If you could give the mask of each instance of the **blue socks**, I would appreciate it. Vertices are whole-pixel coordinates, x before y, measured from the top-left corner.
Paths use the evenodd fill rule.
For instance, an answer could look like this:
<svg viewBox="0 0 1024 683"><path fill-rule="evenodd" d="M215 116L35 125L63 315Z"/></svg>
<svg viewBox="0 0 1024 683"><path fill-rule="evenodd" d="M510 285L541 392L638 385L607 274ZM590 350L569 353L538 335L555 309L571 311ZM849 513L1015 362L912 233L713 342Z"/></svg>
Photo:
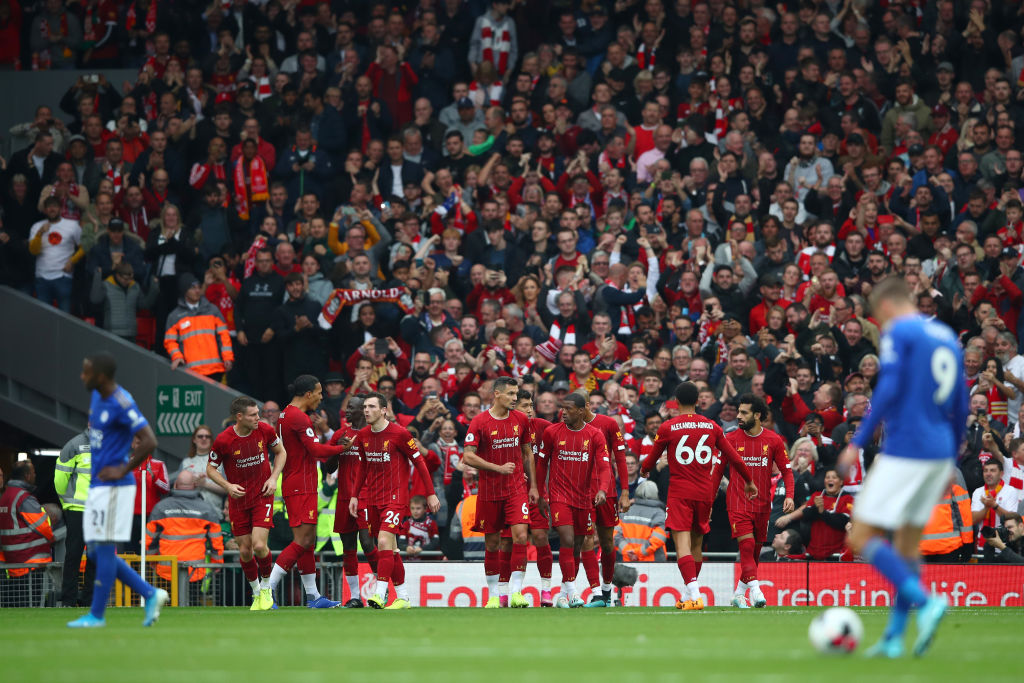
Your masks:
<svg viewBox="0 0 1024 683"><path fill-rule="evenodd" d="M912 606L905 598L903 592L901 591L896 594L895 601L890 611L889 620L883 634L883 639L901 638L906 630L909 614Z"/></svg>
<svg viewBox="0 0 1024 683"><path fill-rule="evenodd" d="M147 582L136 572L121 558L115 556L117 578L123 583L129 586L131 590L141 595L146 599L150 598L155 592L155 588Z"/></svg>
<svg viewBox="0 0 1024 683"><path fill-rule="evenodd" d="M107 602L116 577L116 562L115 547L111 545L95 545L94 547L90 547L88 553L95 565L95 578L90 612L96 619L103 619Z"/></svg>
<svg viewBox="0 0 1024 683"><path fill-rule="evenodd" d="M116 555L115 546L111 544L94 545L89 550L89 554L95 565L95 582L90 613L98 619L103 619L107 602L116 579L129 586L131 590L148 599L155 593L155 588L146 582L121 558Z"/></svg>
<svg viewBox="0 0 1024 683"><path fill-rule="evenodd" d="M919 606L927 600L927 594L919 578L912 570L904 558L894 551L887 541L879 537L875 537L868 541L862 553L863 557L871 563L875 568L889 580L897 591L897 605L901 599L911 608Z"/></svg>

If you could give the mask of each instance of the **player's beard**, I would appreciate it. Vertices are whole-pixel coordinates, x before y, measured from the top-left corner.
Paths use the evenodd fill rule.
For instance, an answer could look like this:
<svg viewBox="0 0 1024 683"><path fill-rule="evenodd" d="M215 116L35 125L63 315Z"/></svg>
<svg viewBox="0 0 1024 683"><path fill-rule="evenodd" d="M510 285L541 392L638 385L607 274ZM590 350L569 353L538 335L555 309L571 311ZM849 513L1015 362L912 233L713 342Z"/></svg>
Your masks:
<svg viewBox="0 0 1024 683"><path fill-rule="evenodd" d="M753 430L756 426L756 422L752 419L746 422L740 421L739 425L741 429L748 432Z"/></svg>

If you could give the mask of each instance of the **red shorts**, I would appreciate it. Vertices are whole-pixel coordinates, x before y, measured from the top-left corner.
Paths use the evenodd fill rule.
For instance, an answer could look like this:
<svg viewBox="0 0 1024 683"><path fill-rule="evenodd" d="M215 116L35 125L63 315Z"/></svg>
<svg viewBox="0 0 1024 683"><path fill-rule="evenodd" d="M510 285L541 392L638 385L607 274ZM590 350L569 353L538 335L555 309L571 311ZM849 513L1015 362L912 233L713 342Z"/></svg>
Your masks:
<svg viewBox="0 0 1024 683"><path fill-rule="evenodd" d="M274 496L262 497L248 508L235 507L234 501L229 500L229 520L231 524L232 534L236 537L250 535L254 527L265 528L273 528L273 510Z"/></svg>
<svg viewBox="0 0 1024 683"><path fill-rule="evenodd" d="M299 494L283 497L290 528L298 527L302 524L317 524L317 513L318 501L316 492L307 494Z"/></svg>
<svg viewBox="0 0 1024 683"><path fill-rule="evenodd" d="M367 523L367 527L374 536L383 531L397 535L401 528L403 519L409 515L409 503L395 503L383 506L368 505L365 509L364 519Z"/></svg>
<svg viewBox="0 0 1024 683"><path fill-rule="evenodd" d="M756 543L762 544L766 541L770 517L770 512L759 513L747 511L735 511L729 510L729 519L733 538L738 538L745 535L752 534Z"/></svg>
<svg viewBox="0 0 1024 683"><path fill-rule="evenodd" d="M550 527L550 522L547 515L542 512L538 505L534 504L529 504L530 528L532 530L548 530Z"/></svg>
<svg viewBox="0 0 1024 683"><path fill-rule="evenodd" d="M666 528L673 531L690 532L705 535L709 532L712 504L707 502L694 500L673 500L669 499L666 511Z"/></svg>
<svg viewBox="0 0 1024 683"><path fill-rule="evenodd" d="M619 523L619 518L617 514L617 500L614 496L606 499L604 503L594 506L595 517L595 523L597 527L616 527Z"/></svg>
<svg viewBox="0 0 1024 683"><path fill-rule="evenodd" d="M566 526L571 522L576 536L587 536L593 533L594 529L591 512L591 508L579 508L573 507L565 503L560 503L552 502L550 505L553 524L555 527L562 526Z"/></svg>
<svg viewBox="0 0 1024 683"><path fill-rule="evenodd" d="M477 504L474 528L478 531L486 534L499 533L506 528L519 524L528 524L530 520L529 505L527 495L523 492L502 500L487 501L478 499Z"/></svg>
<svg viewBox="0 0 1024 683"><path fill-rule="evenodd" d="M355 517L351 516L348 511L348 507L345 503L344 507L339 506L335 516L334 531L339 534L355 533L360 530L369 528L369 517L367 507L360 507Z"/></svg>

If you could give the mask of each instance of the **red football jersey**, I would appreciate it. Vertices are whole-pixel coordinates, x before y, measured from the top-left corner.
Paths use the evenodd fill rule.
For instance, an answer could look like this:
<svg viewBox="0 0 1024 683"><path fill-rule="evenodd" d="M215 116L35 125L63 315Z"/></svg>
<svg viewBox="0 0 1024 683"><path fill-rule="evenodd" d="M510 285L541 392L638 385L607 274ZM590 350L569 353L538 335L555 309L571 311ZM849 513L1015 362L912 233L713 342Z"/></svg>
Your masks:
<svg viewBox="0 0 1024 683"><path fill-rule="evenodd" d="M609 498L613 498L615 494L615 476L618 476L618 486L623 490L628 490L628 474L625 455L626 451L625 441L618 423L615 419L607 415L595 414L593 419L589 424L602 432L611 457L614 458L614 469L605 485L604 489ZM599 487L599 481L595 476L594 485ZM597 488L592 488L592 493L596 494Z"/></svg>
<svg viewBox="0 0 1024 683"><path fill-rule="evenodd" d="M287 458L283 473L282 488L282 495L286 496L317 493L320 481L317 461L324 461L335 455L340 455L343 451L342 446L321 444L316 438L310 418L296 406L288 405L281 411L278 424L278 432L286 450Z"/></svg>
<svg viewBox="0 0 1024 683"><path fill-rule="evenodd" d="M548 487L550 502L566 504L578 508L590 508L593 504L590 484L596 472L600 481L611 481L610 463L606 441L601 431L586 423L578 432L573 430L564 423L558 423L547 429L544 434L537 457L538 479L543 480L545 475L549 476Z"/></svg>
<svg viewBox="0 0 1024 683"><path fill-rule="evenodd" d="M745 480L750 480L750 472L728 440L720 426L706 417L695 414L684 414L663 423L657 433L652 451L644 460L641 466L643 471L650 471L662 454L668 452L668 461L670 474L669 497L673 499L713 502L715 495L713 474L715 468L721 462L720 455L724 455L729 465L733 466Z"/></svg>
<svg viewBox="0 0 1024 683"><path fill-rule="evenodd" d="M534 455L535 469L536 471L536 461L540 446L541 441L544 433L553 423L539 417L530 418L530 425L531 431L530 436ZM544 498L545 494L544 482L538 480L538 488L539 494Z"/></svg>
<svg viewBox="0 0 1024 683"><path fill-rule="evenodd" d="M227 428L218 435L213 444L208 461L216 466L223 466L225 476L229 483L242 486L245 490L245 495L241 499L230 498L230 504L242 510L252 506L260 500L263 485L271 475L272 471L270 449L279 442L279 436L269 424L261 421L255 430L245 437L239 436L233 426Z"/></svg>
<svg viewBox="0 0 1024 683"><path fill-rule="evenodd" d="M361 499L365 494L365 485L362 492L354 493L356 480L359 473L359 455L358 436L359 430L353 429L350 425L345 424L335 432L330 442L333 445L338 445L343 438L352 442L349 448L340 455L337 475L338 489L338 501L344 501L347 508L347 501L356 494Z"/></svg>
<svg viewBox="0 0 1024 683"><path fill-rule="evenodd" d="M357 436L360 462L359 474L354 485L365 493L361 497L361 504L369 506L407 505L409 498L410 464L420 472L421 481L430 493L434 492L431 477L416 444L408 430L396 423L389 422L383 430L376 432L368 425L359 431Z"/></svg>
<svg viewBox="0 0 1024 683"><path fill-rule="evenodd" d="M522 463L522 447L525 439L530 439L531 431L529 420L523 412L512 410L505 419L496 419L489 410L478 414L471 422L464 442L466 446L476 446L478 456L493 464L500 465L511 462L516 466L514 472L510 476L484 470L479 471L479 500L504 500L513 495L525 493L526 481Z"/></svg>
<svg viewBox="0 0 1024 683"><path fill-rule="evenodd" d="M737 477L730 478L726 493L728 510L733 511L742 511L760 513L768 513L771 509L772 498L768 493L774 490L771 483L774 464L783 475L787 497L792 497L794 489L794 478L783 439L775 432L764 428L757 437L748 436L742 429L737 429L726 435L726 439L732 444L747 466L759 491L759 496L750 501L744 492L743 482ZM724 468L717 468L715 480L715 489L720 481Z"/></svg>

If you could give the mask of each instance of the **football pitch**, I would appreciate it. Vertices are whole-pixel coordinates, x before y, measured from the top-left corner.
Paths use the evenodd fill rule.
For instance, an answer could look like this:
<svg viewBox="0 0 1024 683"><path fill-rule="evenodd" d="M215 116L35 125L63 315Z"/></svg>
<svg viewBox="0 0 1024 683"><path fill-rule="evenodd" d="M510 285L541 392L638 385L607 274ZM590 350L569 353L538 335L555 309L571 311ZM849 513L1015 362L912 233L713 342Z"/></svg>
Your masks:
<svg viewBox="0 0 1024 683"><path fill-rule="evenodd" d="M867 660L858 653L848 657L822 657L810 649L805 632L817 609L749 609L711 608L701 613L642 608L489 610L462 608L413 609L406 611L281 609L275 612L250 613L244 608L166 608L155 628L141 628L142 609L108 609L106 629L71 631L63 625L83 610L53 609L0 609L3 680L7 683L47 680L81 683L121 681L191 683L241 681L296 683L345 680L374 681L556 681L765 681L869 680L972 681L982 674L987 682L1019 680L1015 674L1024 608L952 609L926 658L894 661ZM883 609L857 609L865 624L865 645L876 641L886 621Z"/></svg>

